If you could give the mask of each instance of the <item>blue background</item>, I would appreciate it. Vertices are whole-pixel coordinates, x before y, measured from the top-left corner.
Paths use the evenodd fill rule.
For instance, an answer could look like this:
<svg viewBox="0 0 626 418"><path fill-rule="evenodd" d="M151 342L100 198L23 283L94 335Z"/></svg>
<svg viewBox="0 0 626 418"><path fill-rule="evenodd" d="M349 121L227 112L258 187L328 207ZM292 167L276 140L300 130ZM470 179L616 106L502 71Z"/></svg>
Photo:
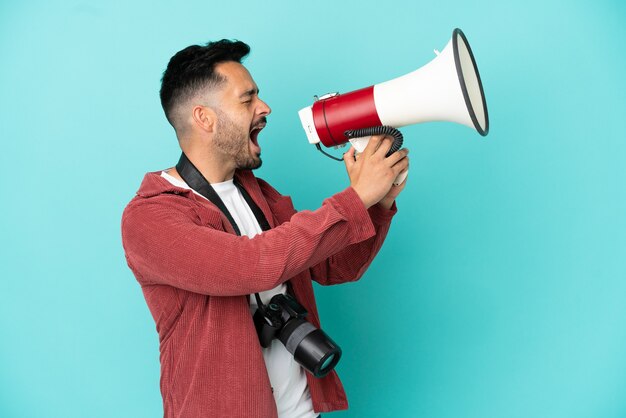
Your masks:
<svg viewBox="0 0 626 418"><path fill-rule="evenodd" d="M157 334L139 287L125 263L120 240L120 215L146 172L171 167L180 155L176 140L162 113L158 98L161 73L172 54L188 45L227 37L241 39L253 47L247 63L273 113L261 138L265 164L258 174L292 197L298 209L312 209L348 184L342 165L322 157L305 139L296 111L312 102L312 95L335 91L345 92L400 76L425 64L447 43L454 27L463 28L476 55L489 105L491 132L485 139L464 125L428 123L402 129L411 152L411 174L386 244L365 277L356 284L316 289L325 330L342 345L345 354L338 368L348 393L351 408L332 417L490 417L609 418L626 416L626 223L625 169L626 61L624 53L626 7L619 0L441 1L264 2L156 1L4 1L0 5L0 113L2 213L0 219L0 417L155 417L161 415Z"/></svg>

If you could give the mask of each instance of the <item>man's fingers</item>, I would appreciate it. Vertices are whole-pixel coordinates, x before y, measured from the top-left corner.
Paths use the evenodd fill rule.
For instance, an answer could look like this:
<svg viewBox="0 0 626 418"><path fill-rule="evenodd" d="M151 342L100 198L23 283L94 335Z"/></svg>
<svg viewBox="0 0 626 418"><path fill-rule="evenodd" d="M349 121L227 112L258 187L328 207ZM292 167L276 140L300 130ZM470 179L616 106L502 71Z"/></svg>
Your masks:
<svg viewBox="0 0 626 418"><path fill-rule="evenodd" d="M343 159L347 169L349 170L355 163L355 149L354 147L350 147L350 148L347 152L343 154Z"/></svg>
<svg viewBox="0 0 626 418"><path fill-rule="evenodd" d="M390 136L382 136L382 140L376 152L377 153L383 157L381 158L385 158L385 157L391 148L394 142L394 138Z"/></svg>
<svg viewBox="0 0 626 418"><path fill-rule="evenodd" d="M379 135L375 135L370 137L369 142L368 142L366 147L363 151L364 156L365 155L370 156L374 154L378 148L382 140L383 136Z"/></svg>
<svg viewBox="0 0 626 418"><path fill-rule="evenodd" d="M409 151L406 147L402 149L395 152L386 159L388 161L389 165L389 166L393 166L408 155Z"/></svg>
<svg viewBox="0 0 626 418"><path fill-rule="evenodd" d="M408 170L409 164L409 158L405 156L404 158L400 159L397 163L392 166L392 169L396 174L397 175L402 172Z"/></svg>

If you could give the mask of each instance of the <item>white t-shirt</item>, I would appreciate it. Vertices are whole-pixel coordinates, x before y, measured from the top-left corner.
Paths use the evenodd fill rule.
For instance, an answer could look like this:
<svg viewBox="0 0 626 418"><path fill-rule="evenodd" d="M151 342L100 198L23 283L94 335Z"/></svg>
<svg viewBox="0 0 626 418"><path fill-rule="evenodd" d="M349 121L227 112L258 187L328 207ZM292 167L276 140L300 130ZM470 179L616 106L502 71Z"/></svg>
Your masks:
<svg viewBox="0 0 626 418"><path fill-rule="evenodd" d="M298 364L278 339L274 339L269 347L263 349L263 354L270 381L273 389L273 395L277 406L279 418L314 418L318 416L314 411L304 369ZM232 179L221 183L210 184L224 203L242 233L250 238L263 232L251 209L234 183ZM273 289L259 293L263 303L267 304L273 296L279 293L286 294L288 286L284 283ZM191 189L186 183L162 171L161 176L177 187ZM250 295L250 309L252 314L257 310L257 303L254 295ZM193 190L198 195L204 197Z"/></svg>

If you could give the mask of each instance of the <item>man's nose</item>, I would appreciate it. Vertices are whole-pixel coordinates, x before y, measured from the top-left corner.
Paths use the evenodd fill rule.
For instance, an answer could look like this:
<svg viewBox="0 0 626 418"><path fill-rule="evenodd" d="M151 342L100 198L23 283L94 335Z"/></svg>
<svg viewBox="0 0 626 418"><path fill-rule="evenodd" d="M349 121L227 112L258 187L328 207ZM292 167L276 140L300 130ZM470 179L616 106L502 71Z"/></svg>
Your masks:
<svg viewBox="0 0 626 418"><path fill-rule="evenodd" d="M260 99L259 100L260 104L259 111L260 115L265 116L270 114L271 113L271 109L267 104L267 103Z"/></svg>

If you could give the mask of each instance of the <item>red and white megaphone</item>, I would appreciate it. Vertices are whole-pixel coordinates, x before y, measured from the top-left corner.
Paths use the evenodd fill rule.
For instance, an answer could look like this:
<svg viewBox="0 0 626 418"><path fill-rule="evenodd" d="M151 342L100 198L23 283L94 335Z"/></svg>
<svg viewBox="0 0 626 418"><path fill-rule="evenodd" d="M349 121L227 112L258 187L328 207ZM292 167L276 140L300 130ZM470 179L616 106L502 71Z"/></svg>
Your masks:
<svg viewBox="0 0 626 418"><path fill-rule="evenodd" d="M486 136L489 129L488 113L482 85L475 59L465 35L459 28L453 30L452 38L441 52L435 51L437 57L424 66L403 76L378 84L344 94L333 93L317 98L313 105L300 110L299 115L309 142L316 145L321 152L320 142L327 147L341 146L350 141L358 153L364 150L372 134L387 133L397 138L391 152L401 148L402 134L394 128L430 121L448 121L466 125L474 129L482 136ZM406 173L398 178L395 183L400 184L406 177Z"/></svg>

